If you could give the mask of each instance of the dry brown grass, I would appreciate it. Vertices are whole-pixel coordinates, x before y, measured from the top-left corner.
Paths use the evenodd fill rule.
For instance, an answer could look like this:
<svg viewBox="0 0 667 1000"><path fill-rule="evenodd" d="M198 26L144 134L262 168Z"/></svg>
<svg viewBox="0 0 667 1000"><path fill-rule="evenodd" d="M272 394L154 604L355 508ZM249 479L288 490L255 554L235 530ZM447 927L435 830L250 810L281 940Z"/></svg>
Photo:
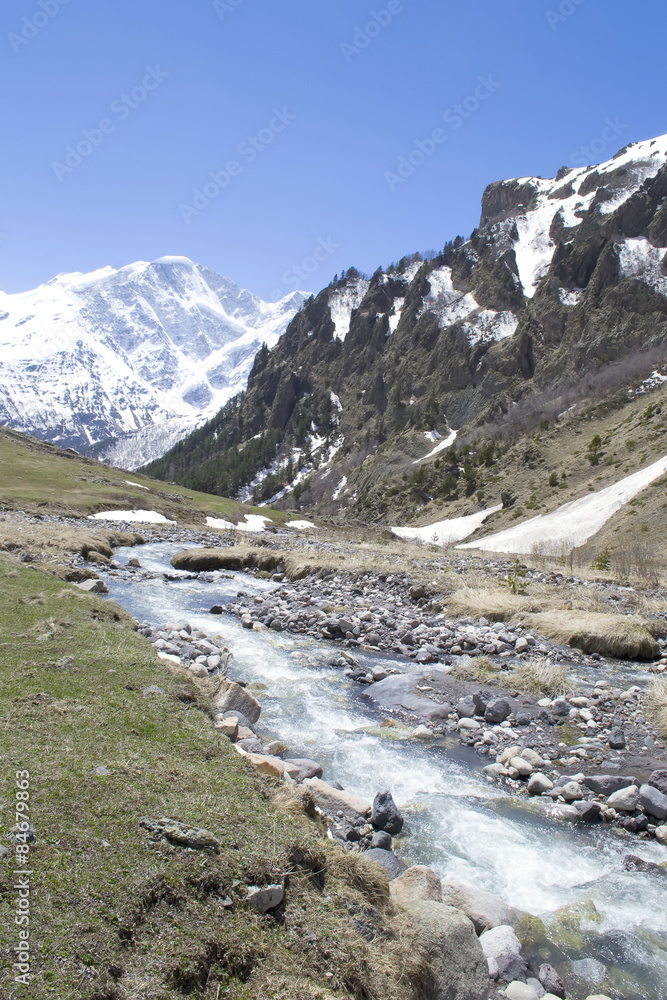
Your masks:
<svg viewBox="0 0 667 1000"><path fill-rule="evenodd" d="M667 678L664 676L653 680L645 695L645 702L646 712L653 725L662 738L667 739Z"/></svg>
<svg viewBox="0 0 667 1000"><path fill-rule="evenodd" d="M485 617L491 621L509 621L513 616L542 611L546 605L543 600L527 595L513 594L507 589L484 587L476 588L465 585L447 598L447 609L454 614L461 616Z"/></svg>
<svg viewBox="0 0 667 1000"><path fill-rule="evenodd" d="M562 644L567 644L588 653L595 653L630 659L653 659L659 654L659 647L651 632L651 623L635 616L561 610L528 615L525 619L526 624L548 638Z"/></svg>
<svg viewBox="0 0 667 1000"><path fill-rule="evenodd" d="M539 697L549 696L554 698L572 694L574 690L574 685L563 663L554 663L545 659L538 659L526 661L516 665L509 674L507 680L509 686Z"/></svg>

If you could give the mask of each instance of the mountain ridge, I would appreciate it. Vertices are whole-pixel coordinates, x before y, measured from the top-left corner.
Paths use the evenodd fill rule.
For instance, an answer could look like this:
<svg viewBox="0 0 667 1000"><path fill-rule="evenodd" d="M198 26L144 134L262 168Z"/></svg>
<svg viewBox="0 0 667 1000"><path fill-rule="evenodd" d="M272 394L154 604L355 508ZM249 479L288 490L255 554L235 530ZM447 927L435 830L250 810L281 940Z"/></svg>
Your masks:
<svg viewBox="0 0 667 1000"><path fill-rule="evenodd" d="M667 342L667 136L627 146L603 165L562 169L554 179L518 178L489 184L482 197L482 223L466 241L458 237L430 261L409 258L367 279L353 269L304 303L274 350L258 352L243 396L149 468L153 474L200 488L332 513L350 509L363 516L364 493L377 482L391 490L424 455L424 435L444 437L452 431L487 426L525 399L572 383L615 363L635 363L645 349L653 356ZM446 475L460 476L460 463L451 462Z"/></svg>

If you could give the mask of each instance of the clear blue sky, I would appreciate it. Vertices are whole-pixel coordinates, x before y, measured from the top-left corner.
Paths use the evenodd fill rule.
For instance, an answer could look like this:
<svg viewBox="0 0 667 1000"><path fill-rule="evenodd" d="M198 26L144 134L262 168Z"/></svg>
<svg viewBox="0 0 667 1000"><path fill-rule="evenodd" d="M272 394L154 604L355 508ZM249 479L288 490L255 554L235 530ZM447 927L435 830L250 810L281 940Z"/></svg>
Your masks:
<svg viewBox="0 0 667 1000"><path fill-rule="evenodd" d="M439 0L132 0L5 0L0 11L2 142L0 165L0 287L9 292L27 289L63 271L83 271L171 254L188 256L266 297L298 286L317 291L345 266L370 271L411 251L435 248L478 224L481 190L492 180L526 174L550 176L592 143L594 159L606 159L626 143L667 132L664 79L667 6L658 0L475 0L469 4ZM441 129L434 150L404 183L386 179L435 129ZM318 248L320 259L312 275L297 282L293 271ZM194 191L208 182L215 197L192 213ZM232 162L224 191L208 177ZM65 150L83 143L81 163ZM450 109L465 102L466 118Z"/></svg>

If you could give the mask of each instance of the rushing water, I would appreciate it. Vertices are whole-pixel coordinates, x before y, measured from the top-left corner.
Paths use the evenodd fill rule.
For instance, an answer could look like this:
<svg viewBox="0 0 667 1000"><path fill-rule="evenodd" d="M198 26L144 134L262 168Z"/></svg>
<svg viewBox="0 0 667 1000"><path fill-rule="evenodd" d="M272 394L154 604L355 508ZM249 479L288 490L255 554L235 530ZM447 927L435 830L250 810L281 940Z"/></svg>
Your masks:
<svg viewBox="0 0 667 1000"><path fill-rule="evenodd" d="M242 574L213 574L213 583L196 580L169 582L160 577L132 582L110 575L107 580L112 597L138 620L158 624L185 618L213 638L220 636L233 654L228 675L263 686L258 695L263 707L257 734L280 739L289 746L290 756L312 757L323 764L326 777L369 800L380 787L389 787L407 819L403 835L395 841L397 852L411 863L429 864L443 877L465 882L499 895L509 904L542 918L549 938L561 944L555 951L537 937L541 955L571 976L568 994L577 1000L601 991L624 1000L667 1000L667 878L623 871L623 856L633 852L648 861L664 861L666 851L656 844L617 836L604 827L581 828L546 819L529 800L513 798L481 775L479 759L450 740L421 743L392 728L379 728L383 717L363 698L363 690L329 665L334 649L333 644L266 630L259 632L243 629L233 616L210 617L209 606L236 598L237 592L262 593L276 585ZM159 573L172 572L169 559L178 546L158 542L141 547L142 568ZM129 549L115 553L121 563L137 553ZM575 907L574 916L556 912L565 907ZM373 663L372 654L360 654L360 660Z"/></svg>

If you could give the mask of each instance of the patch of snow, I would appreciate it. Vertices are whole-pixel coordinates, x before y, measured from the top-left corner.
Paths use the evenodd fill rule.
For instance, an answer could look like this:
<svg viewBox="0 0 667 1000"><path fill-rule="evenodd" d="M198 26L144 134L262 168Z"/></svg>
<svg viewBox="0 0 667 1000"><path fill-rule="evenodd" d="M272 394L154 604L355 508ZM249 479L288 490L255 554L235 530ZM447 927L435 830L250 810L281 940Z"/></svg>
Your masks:
<svg viewBox="0 0 667 1000"><path fill-rule="evenodd" d="M286 527L290 527L299 530L316 529L316 525L306 520L293 520L295 521L286 522Z"/></svg>
<svg viewBox="0 0 667 1000"><path fill-rule="evenodd" d="M667 274L664 268L663 262L666 258L667 248L656 248L646 239L642 237L635 239L627 239L618 246L621 276L634 279L645 283L661 294L667 296Z"/></svg>
<svg viewBox="0 0 667 1000"><path fill-rule="evenodd" d="M207 516L206 519L206 524L211 527L222 529L256 533L265 531L265 522L271 523L271 518L262 515L246 514L243 521L234 524L223 519L219 519Z"/></svg>
<svg viewBox="0 0 667 1000"><path fill-rule="evenodd" d="M475 548L485 551L529 554L535 545L547 545L555 553L564 544L573 547L582 545L600 529L619 509L667 471L667 455L656 462L608 487L564 504L552 513L538 516L474 542L459 546L464 549Z"/></svg>
<svg viewBox="0 0 667 1000"><path fill-rule="evenodd" d="M577 305L583 294L583 289L566 289L561 287L559 290L559 299L562 305L573 307Z"/></svg>
<svg viewBox="0 0 667 1000"><path fill-rule="evenodd" d="M181 662L179 657L175 655L166 653L161 650L157 652L158 657L164 660L172 662L178 664Z"/></svg>
<svg viewBox="0 0 667 1000"><path fill-rule="evenodd" d="M120 521L131 523L145 523L166 524L175 525L177 522L168 519L158 512L139 509L134 509L129 511L113 510L99 512L93 515L89 515L89 519L92 519L117 522Z"/></svg>
<svg viewBox="0 0 667 1000"><path fill-rule="evenodd" d="M498 312L488 309L481 311L473 318L469 322L465 322L462 327L471 346L490 340L499 341L511 336L515 333L519 321L517 316L511 311Z"/></svg>
<svg viewBox="0 0 667 1000"><path fill-rule="evenodd" d="M421 458L414 461L413 464L419 464L448 448L453 444L457 437L458 431L452 429L445 439L443 439L426 455ZM426 437L430 433L438 433L436 432L426 432Z"/></svg>
<svg viewBox="0 0 667 1000"><path fill-rule="evenodd" d="M667 154L667 134L656 139L632 144L619 156L599 165L571 170L564 179L518 178L519 183L530 184L534 190L534 206L515 217L518 234L514 249L519 276L526 298L532 298L538 285L550 267L555 247L549 235L555 216L559 213L567 229L580 225L583 216L595 200L596 188L583 197L577 192L585 178L595 172L599 175L601 187L605 185L605 175L609 175L610 184L616 183L611 175L620 169L626 170L622 180L622 186L610 200L599 205L599 210L603 215L612 213L637 191L648 178L655 176L664 165ZM573 194L562 194L571 186Z"/></svg>
<svg viewBox="0 0 667 1000"><path fill-rule="evenodd" d="M633 396L642 395L655 389L667 382L667 365L662 372L657 369L635 389L628 389L628 395Z"/></svg>
<svg viewBox="0 0 667 1000"><path fill-rule="evenodd" d="M474 514L446 520L420 527L392 527L391 532L399 537L444 546L463 539L471 534L492 514L503 508L501 504Z"/></svg>
<svg viewBox="0 0 667 1000"><path fill-rule="evenodd" d="M330 399L333 405L335 406L339 413L342 412L343 408L339 396L332 391L330 393Z"/></svg>
<svg viewBox="0 0 667 1000"><path fill-rule="evenodd" d="M450 267L444 266L430 272L428 276L430 291L424 299L422 313L428 311L433 312L438 318L443 328L451 325L468 317L480 307L472 295L454 288L452 281L452 272Z"/></svg>
<svg viewBox="0 0 667 1000"><path fill-rule="evenodd" d="M341 495L347 484L347 477L343 476L338 485L335 491L332 495L332 501L338 500Z"/></svg>
<svg viewBox="0 0 667 1000"><path fill-rule="evenodd" d="M434 429L430 431L424 432L424 436L428 442L434 443L441 439L441 435Z"/></svg>
<svg viewBox="0 0 667 1000"><path fill-rule="evenodd" d="M125 480L124 482L128 485L144 490L149 491L149 488L141 484L131 481Z"/></svg>
<svg viewBox="0 0 667 1000"><path fill-rule="evenodd" d="M389 329L389 335L393 334L396 330L401 318L403 306L405 302L405 297L394 299L393 313L388 317Z"/></svg>
<svg viewBox="0 0 667 1000"><path fill-rule="evenodd" d="M340 340L344 340L349 330L352 312L360 306L367 291L370 283L368 280L359 278L342 288L334 291L331 295L329 301L330 314L334 325L334 337Z"/></svg>

